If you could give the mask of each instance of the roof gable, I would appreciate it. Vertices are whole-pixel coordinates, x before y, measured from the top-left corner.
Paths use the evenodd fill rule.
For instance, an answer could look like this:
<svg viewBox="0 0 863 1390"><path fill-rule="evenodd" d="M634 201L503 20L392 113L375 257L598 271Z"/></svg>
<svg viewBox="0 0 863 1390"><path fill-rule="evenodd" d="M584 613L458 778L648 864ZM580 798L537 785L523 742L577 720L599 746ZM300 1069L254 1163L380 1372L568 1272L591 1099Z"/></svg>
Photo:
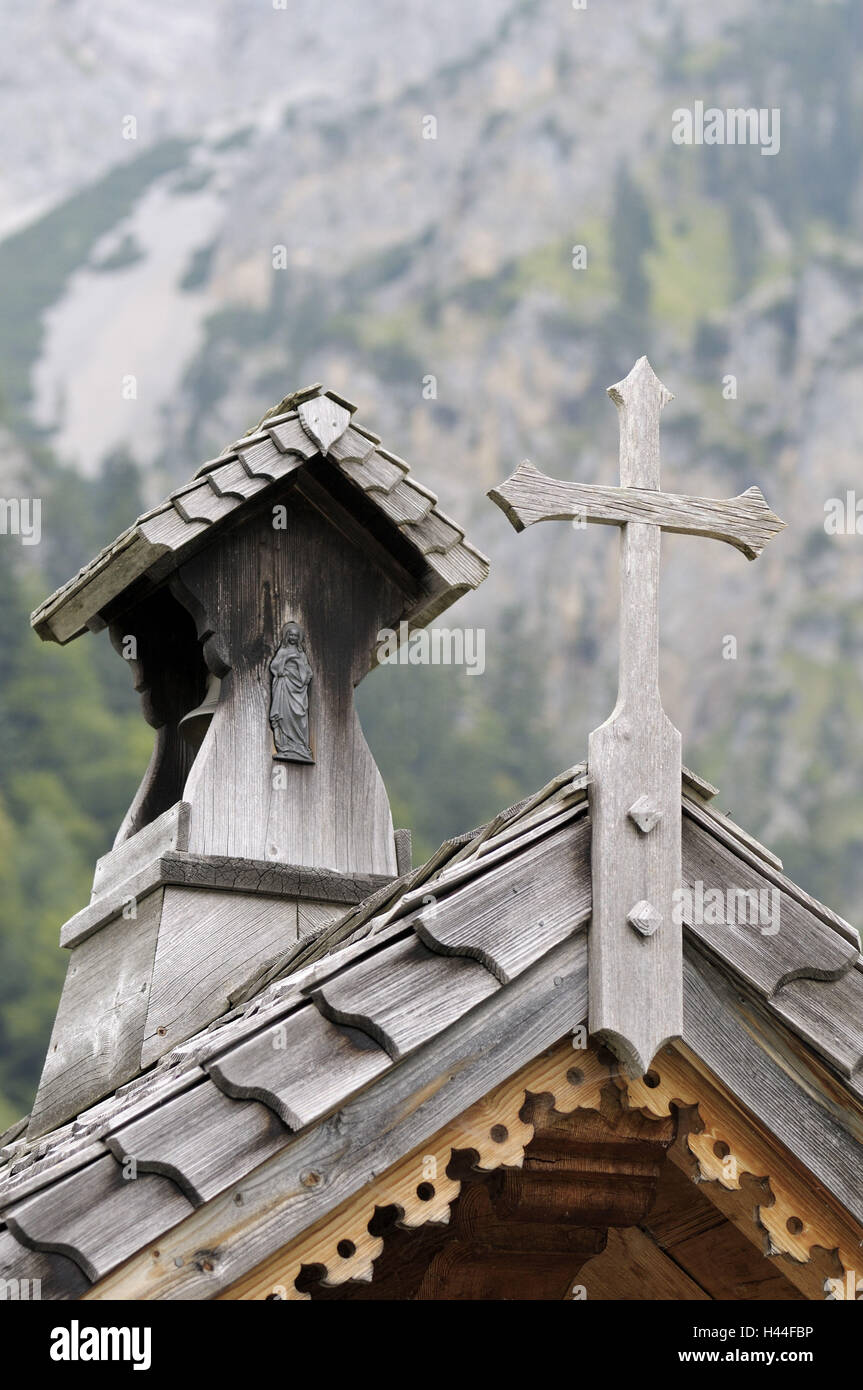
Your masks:
<svg viewBox="0 0 863 1390"><path fill-rule="evenodd" d="M587 778L580 765L478 831L450 842L426 865L389 884L271 966L232 1013L171 1051L154 1069L41 1143L41 1161L29 1145L10 1146L19 1167L0 1186L0 1208L20 1238L39 1246L49 1225L56 1233L55 1185L79 1182L117 1206L123 1199L108 1165L132 1157L150 1177L137 1192L142 1211L119 1210L83 1258L91 1277L101 1277L141 1246L137 1222L182 1220L175 1210L179 1196L192 1207L223 1200L259 1164L269 1194L299 1169L328 1165L331 1142L380 1171L578 1024L586 1015L590 868ZM863 979L852 929L781 875L774 856L707 806L704 785L688 774L684 799L684 860L687 878L720 887L745 882L781 894L784 930L770 937L750 928L717 930L686 921L684 1045L763 1127L779 1139L845 1210L863 1219L863 1201L857 1176L863 1103ZM183 1285L184 1296L209 1296L238 1278L245 1255L238 1251L212 1272L165 1270L163 1287ZM290 1237L285 1226L271 1227L263 1213L254 1248L263 1256ZM328 1184L296 1229L337 1201ZM390 1103L406 1123L391 1130L383 1112Z"/></svg>

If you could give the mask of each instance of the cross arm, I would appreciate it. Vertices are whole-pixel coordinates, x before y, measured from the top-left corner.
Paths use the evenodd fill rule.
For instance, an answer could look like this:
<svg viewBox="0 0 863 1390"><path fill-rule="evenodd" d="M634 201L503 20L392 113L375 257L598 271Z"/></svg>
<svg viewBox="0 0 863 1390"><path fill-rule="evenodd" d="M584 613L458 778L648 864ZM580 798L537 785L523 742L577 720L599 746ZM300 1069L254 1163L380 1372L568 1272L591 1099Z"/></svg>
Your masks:
<svg viewBox="0 0 863 1390"><path fill-rule="evenodd" d="M731 499L718 500L667 493L645 488L584 485L547 477L525 461L511 477L487 494L499 506L517 531L543 520L569 520L579 517L593 523L623 525L632 521L649 523L667 531L710 537L729 543L752 561L786 524L771 510L757 486Z"/></svg>

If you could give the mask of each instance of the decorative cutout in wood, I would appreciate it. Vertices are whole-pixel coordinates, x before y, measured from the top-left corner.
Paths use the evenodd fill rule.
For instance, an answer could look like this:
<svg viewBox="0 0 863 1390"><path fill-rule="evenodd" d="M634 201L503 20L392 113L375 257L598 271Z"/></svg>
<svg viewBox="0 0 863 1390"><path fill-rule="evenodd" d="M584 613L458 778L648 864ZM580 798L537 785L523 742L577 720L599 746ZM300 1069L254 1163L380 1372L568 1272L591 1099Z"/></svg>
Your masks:
<svg viewBox="0 0 863 1390"><path fill-rule="evenodd" d="M611 1080L609 1069L591 1052L575 1052L568 1038L495 1089L368 1187L220 1295L221 1299L308 1301L311 1295L298 1290L294 1283L303 1266L321 1266L325 1271L323 1282L328 1285L372 1278L374 1262L382 1252L384 1242L367 1230L376 1208L394 1205L402 1211L398 1225L414 1228L429 1222L449 1222L451 1204L460 1193L461 1183L446 1175L454 1151L475 1150L479 1170L490 1171L503 1166L522 1167L525 1146L533 1139L534 1127L519 1118L527 1093L552 1095L560 1112L572 1111L582 1103L598 1107L601 1088Z"/></svg>
<svg viewBox="0 0 863 1390"><path fill-rule="evenodd" d="M219 1293L221 1299L308 1300L295 1282L303 1267L320 1267L327 1285L370 1279L383 1242L368 1229L376 1209L395 1205L401 1213L398 1225L412 1228L449 1219L449 1207L462 1185L447 1174L454 1152L474 1150L478 1169L520 1168L535 1128L521 1117L528 1098L541 1097L562 1117L577 1109L603 1111L610 1098L602 1093L616 1087L623 1104L657 1118L669 1117L672 1105L695 1106L704 1129L688 1136L688 1147L697 1159L708 1197L713 1182L725 1189L739 1189L744 1172L768 1180L770 1190L752 1212L751 1238L771 1255L785 1253L807 1264L819 1248L838 1251L844 1278L827 1280L824 1296L831 1299L853 1298L859 1263L860 1229L796 1171L789 1155L737 1107L718 1082L702 1073L695 1059L673 1047L664 1050L651 1074L628 1083L608 1055L594 1048L576 1049L567 1037L514 1074L390 1168ZM144 1251L89 1290L86 1299L141 1298L151 1257ZM199 1231L203 1260L222 1238L223 1196L205 1205L196 1219L211 1215ZM243 1224L242 1184L237 1185L231 1205L232 1219ZM320 1182L320 1174L312 1170L299 1178L301 1184Z"/></svg>
<svg viewBox="0 0 863 1390"><path fill-rule="evenodd" d="M288 622L283 630L280 644L270 664L271 690L269 719L275 747L274 758L278 761L311 763L315 762L310 743L309 720L309 687L314 676L305 649L303 632L297 623Z"/></svg>
<svg viewBox="0 0 863 1390"><path fill-rule="evenodd" d="M766 1234L767 1255L786 1254L802 1264L808 1262L817 1248L836 1250L844 1272L844 1280L827 1280L826 1296L831 1300L854 1299L861 1263L859 1228L814 1195L811 1178L796 1169L750 1121L736 1109L728 1096L676 1048L665 1048L645 1078L627 1082L628 1104L654 1116L669 1115L672 1103L696 1107L704 1129L688 1134L687 1146L696 1159L702 1179L730 1190L739 1190L744 1173L768 1181L770 1192L767 1200L753 1209L753 1218Z"/></svg>

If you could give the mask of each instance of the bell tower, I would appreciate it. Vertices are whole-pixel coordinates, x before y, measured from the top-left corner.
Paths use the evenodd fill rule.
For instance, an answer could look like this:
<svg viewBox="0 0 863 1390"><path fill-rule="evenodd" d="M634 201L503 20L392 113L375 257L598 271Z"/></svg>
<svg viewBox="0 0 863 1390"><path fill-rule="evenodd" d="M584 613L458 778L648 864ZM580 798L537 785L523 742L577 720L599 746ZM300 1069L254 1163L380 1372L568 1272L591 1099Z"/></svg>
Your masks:
<svg viewBox="0 0 863 1390"><path fill-rule="evenodd" d="M31 1134L43 1133L109 1092L239 1002L297 953L302 940L410 866L407 832L394 833L386 790L355 713L354 688L377 662L378 633L385 627L406 638L483 580L489 566L401 461L354 421L352 404L316 386L283 399L258 425L133 526L32 615L40 637L64 643L87 631L108 628L114 647L129 664L155 739L151 760L111 850L97 865L91 902L63 927L60 940L72 956L31 1123Z"/></svg>

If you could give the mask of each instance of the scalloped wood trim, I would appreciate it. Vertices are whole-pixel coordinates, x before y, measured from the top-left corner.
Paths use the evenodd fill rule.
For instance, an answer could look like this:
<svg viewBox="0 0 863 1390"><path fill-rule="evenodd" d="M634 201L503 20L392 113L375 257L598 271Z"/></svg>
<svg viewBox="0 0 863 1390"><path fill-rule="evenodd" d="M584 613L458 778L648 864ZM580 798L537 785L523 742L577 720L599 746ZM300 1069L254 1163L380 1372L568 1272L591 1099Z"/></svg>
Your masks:
<svg viewBox="0 0 863 1390"><path fill-rule="evenodd" d="M602 1110L604 1089L613 1084L627 1105L657 1119L669 1116L672 1103L696 1107L704 1130L686 1137L702 1180L730 1190L740 1190L742 1173L768 1183L774 1202L752 1206L751 1235L757 1244L766 1238L768 1254L784 1253L807 1265L816 1247L837 1251L845 1277L825 1281L826 1299L850 1300L863 1290L863 1230L798 1168L792 1155L770 1137L683 1045L665 1048L651 1067L650 1080L625 1081L613 1060L593 1047L579 1048L569 1036L543 1053L338 1208L217 1296L222 1300L309 1299L294 1284L303 1266L322 1266L327 1285L370 1279L384 1242L367 1230L377 1208L394 1206L400 1211L399 1226L414 1228L429 1222L445 1223L462 1184L446 1175L454 1151L475 1151L478 1168L521 1167L535 1128L520 1117L528 1096L551 1095L556 1112L566 1115L576 1109ZM90 1289L84 1298L102 1297L113 1276Z"/></svg>
<svg viewBox="0 0 863 1390"><path fill-rule="evenodd" d="M744 1115L721 1085L705 1076L696 1058L681 1044L663 1049L646 1075L657 1084L649 1085L643 1077L626 1085L628 1104L648 1115L668 1116L672 1102L696 1107L704 1130L688 1134L687 1146L696 1159L701 1179L739 1191L743 1173L767 1181L774 1200L771 1205L758 1204L752 1218L768 1235L768 1254L786 1253L799 1262L808 1263L815 1247L836 1250L844 1272L844 1279L827 1279L825 1293L830 1300L855 1299L857 1291L863 1291L863 1254L860 1231L850 1217L844 1219L833 1206L814 1197L811 1179L797 1172L772 1142Z"/></svg>
<svg viewBox="0 0 863 1390"><path fill-rule="evenodd" d="M333 1213L219 1295L219 1300L309 1300L309 1295L298 1291L294 1283L303 1266L321 1265L326 1272L322 1281L331 1287L352 1280L370 1280L384 1242L367 1231L376 1208L395 1206L400 1210L399 1226L415 1228L428 1222L449 1222L450 1205L459 1194L462 1184L445 1175L454 1151L475 1150L480 1170L489 1171L502 1166L520 1167L535 1129L519 1117L528 1094L552 1094L557 1111L565 1114L577 1108L599 1108L602 1088L613 1079L612 1069L592 1050L575 1049L567 1038L507 1080Z"/></svg>
<svg viewBox="0 0 863 1390"><path fill-rule="evenodd" d="M564 1114L578 1108L600 1110L605 1086L616 1085L629 1107L658 1118L669 1116L672 1103L696 1107L704 1130L687 1135L687 1143L704 1181L739 1190L742 1173L767 1181L774 1201L753 1208L753 1227L766 1233L768 1254L786 1253L801 1264L809 1261L815 1246L837 1251L845 1278L826 1280L825 1297L831 1300L853 1299L863 1286L857 1272L863 1264L858 1228L823 1201L816 1203L806 1177L795 1172L773 1142L761 1134L719 1083L705 1076L696 1059L677 1046L664 1049L648 1072L652 1085L642 1079L627 1082L594 1048L576 1050L567 1038L490 1093L367 1188L218 1297L228 1300L269 1299L307 1300L310 1296L297 1290L294 1283L303 1266L323 1266L325 1285L337 1285L352 1279L370 1280L384 1242L367 1231L376 1208L394 1205L401 1211L399 1226L417 1227L428 1222L446 1222L462 1184L445 1176L454 1151L476 1150L480 1170L522 1165L526 1147L535 1131L519 1117L528 1095L552 1094L556 1111Z"/></svg>

